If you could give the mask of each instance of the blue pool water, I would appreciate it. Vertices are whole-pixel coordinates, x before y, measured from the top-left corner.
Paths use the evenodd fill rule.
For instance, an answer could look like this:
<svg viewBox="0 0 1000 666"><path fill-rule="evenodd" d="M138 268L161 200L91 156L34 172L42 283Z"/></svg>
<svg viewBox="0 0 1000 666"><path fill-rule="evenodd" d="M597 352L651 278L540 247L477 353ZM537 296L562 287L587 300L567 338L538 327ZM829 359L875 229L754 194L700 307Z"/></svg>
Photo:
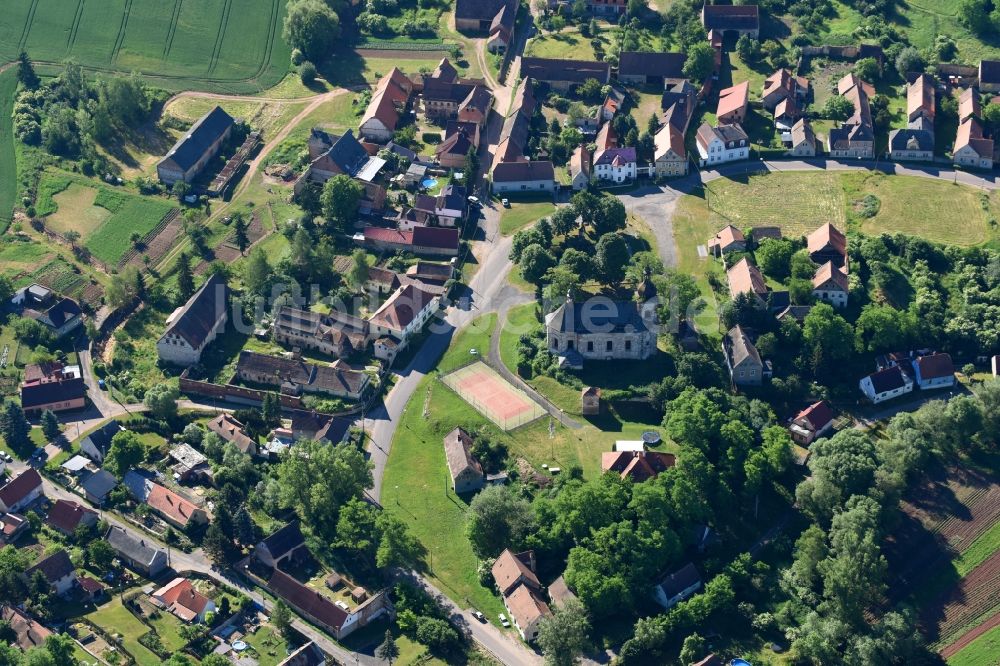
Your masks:
<svg viewBox="0 0 1000 666"><path fill-rule="evenodd" d="M436 187L439 181L436 178L428 177L421 180L421 185L426 189L430 189Z"/></svg>
<svg viewBox="0 0 1000 666"><path fill-rule="evenodd" d="M731 666L753 666L747 660L736 658L738 659L734 659L730 662Z"/></svg>

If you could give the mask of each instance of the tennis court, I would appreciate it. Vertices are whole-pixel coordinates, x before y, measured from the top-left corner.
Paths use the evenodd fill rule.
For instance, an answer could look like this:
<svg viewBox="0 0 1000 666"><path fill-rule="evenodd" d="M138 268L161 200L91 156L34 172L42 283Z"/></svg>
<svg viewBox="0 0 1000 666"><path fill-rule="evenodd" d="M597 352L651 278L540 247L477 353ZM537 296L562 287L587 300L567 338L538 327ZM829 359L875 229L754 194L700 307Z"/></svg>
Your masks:
<svg viewBox="0 0 1000 666"><path fill-rule="evenodd" d="M442 381L486 417L503 430L508 431L530 422L544 415L546 411L521 390L511 384L490 367L480 360L442 377Z"/></svg>

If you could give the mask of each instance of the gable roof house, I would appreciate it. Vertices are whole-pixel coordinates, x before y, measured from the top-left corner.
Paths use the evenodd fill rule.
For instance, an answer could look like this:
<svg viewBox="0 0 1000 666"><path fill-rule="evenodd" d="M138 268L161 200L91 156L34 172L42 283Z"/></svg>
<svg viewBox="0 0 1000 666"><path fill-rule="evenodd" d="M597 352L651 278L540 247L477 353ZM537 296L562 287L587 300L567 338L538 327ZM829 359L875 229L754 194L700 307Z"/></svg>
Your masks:
<svg viewBox="0 0 1000 666"><path fill-rule="evenodd" d="M377 593L360 605L352 609L346 610L337 605L334 600L318 590L299 583L296 579L275 568L266 582L266 587L276 596L282 599L291 607L320 628L328 632L337 640L342 640L355 631L387 613L390 607L385 591Z"/></svg>
<svg viewBox="0 0 1000 666"><path fill-rule="evenodd" d="M413 82L394 66L377 84L359 127L359 134L366 139L379 143L385 143L391 140L399 122L400 112L406 108L413 90Z"/></svg>
<svg viewBox="0 0 1000 666"><path fill-rule="evenodd" d="M597 150L593 162L593 172L596 179L619 183L636 180L637 175L637 156L635 147L617 147L604 150Z"/></svg>
<svg viewBox="0 0 1000 666"><path fill-rule="evenodd" d="M970 116L960 122L952 152L954 164L961 166L987 170L993 168L994 140L986 137L982 123L977 116Z"/></svg>
<svg viewBox="0 0 1000 666"><path fill-rule="evenodd" d="M157 352L161 361L181 366L190 366L198 363L205 348L213 342L226 325L228 318L228 302L229 292L225 277L218 273L213 273L188 300L185 304L173 311L166 321L166 329L157 342Z"/></svg>
<svg viewBox="0 0 1000 666"><path fill-rule="evenodd" d="M470 150L477 150L479 145L479 125L472 123L463 123L450 120L446 129L444 138L435 148L435 157L441 167L456 169L464 168L466 158Z"/></svg>
<svg viewBox="0 0 1000 666"><path fill-rule="evenodd" d="M495 560L491 570L498 590L502 596L508 595L519 585L526 585L534 589L540 589L541 585L535 573L535 562L533 550L517 554L506 548Z"/></svg>
<svg viewBox="0 0 1000 666"><path fill-rule="evenodd" d="M913 362L916 384L923 390L953 387L956 381L954 365L949 354L945 353L934 353L918 356Z"/></svg>
<svg viewBox="0 0 1000 666"><path fill-rule="evenodd" d="M77 583L77 578L73 564L66 550L61 549L55 553L41 560L24 572L25 577L29 579L40 571L57 596L63 596L70 592Z"/></svg>
<svg viewBox="0 0 1000 666"><path fill-rule="evenodd" d="M29 468L5 482L0 489L0 510L5 513L15 513L20 512L38 499L43 493L42 478L34 468Z"/></svg>
<svg viewBox="0 0 1000 666"><path fill-rule="evenodd" d="M811 126L810 121L806 118L799 118L792 127L790 134L789 149L785 155L800 157L814 157L816 154L816 136Z"/></svg>
<svg viewBox="0 0 1000 666"><path fill-rule="evenodd" d="M178 576L152 593L151 598L154 602L158 602L161 606L184 622L204 622L208 613L215 612L216 606L214 602L197 590L189 579Z"/></svg>
<svg viewBox="0 0 1000 666"><path fill-rule="evenodd" d="M484 476L482 466L471 453L471 449L473 442L472 438L462 427L457 427L445 436L443 440L447 464L452 481L454 491L458 494L473 492L482 488L484 483Z"/></svg>
<svg viewBox="0 0 1000 666"><path fill-rule="evenodd" d="M244 425L230 414L224 412L207 423L208 431L218 434L224 441L233 443L241 452L252 456L257 454L257 444L244 430Z"/></svg>
<svg viewBox="0 0 1000 666"><path fill-rule="evenodd" d="M686 79L683 70L686 59L686 54L677 52L648 52L624 51L619 55L618 74L618 80L622 82L636 85L655 84L666 85L669 80Z"/></svg>
<svg viewBox="0 0 1000 666"><path fill-rule="evenodd" d="M978 76L979 86L982 91L995 93L1000 92L1000 61L994 60L981 60L978 70Z"/></svg>
<svg viewBox="0 0 1000 666"><path fill-rule="evenodd" d="M745 119L749 103L749 81L744 81L720 91L716 116L719 125L742 123Z"/></svg>
<svg viewBox="0 0 1000 666"><path fill-rule="evenodd" d="M702 167L740 160L748 158L750 142L748 136L741 126L737 124L720 124L716 128L704 123L698 128L696 135L696 144L699 154L699 163Z"/></svg>
<svg viewBox="0 0 1000 666"><path fill-rule="evenodd" d="M240 352L236 368L236 376L243 381L280 388L281 393L289 395L299 395L303 393L317 393L355 400L360 399L370 381L370 377L367 373L342 366L339 361L333 365L317 365L297 359L261 354L244 350Z"/></svg>
<svg viewBox="0 0 1000 666"><path fill-rule="evenodd" d="M709 251L713 256L720 257L725 254L731 252L741 252L746 250L746 239L742 230L730 224L725 227L714 236L708 240L707 246Z"/></svg>
<svg viewBox="0 0 1000 666"><path fill-rule="evenodd" d="M803 446L807 446L830 431L833 427L834 415L833 409L826 400L821 400L800 411L792 420L789 426L789 431L793 441Z"/></svg>
<svg viewBox="0 0 1000 666"><path fill-rule="evenodd" d="M112 440L115 434L124 430L123 426L116 420L112 419L83 438L80 443L80 451L96 463L101 464L110 448Z"/></svg>
<svg viewBox="0 0 1000 666"><path fill-rule="evenodd" d="M506 548L496 559L492 568L492 575L506 607L516 627L524 640L529 641L534 640L537 636L539 621L550 613L548 607L537 593L542 588L535 572L535 562L533 550L517 554Z"/></svg>
<svg viewBox="0 0 1000 666"><path fill-rule="evenodd" d="M723 340L723 350L726 361L733 383L738 386L758 386L762 384L764 378L769 372L767 367L761 358L757 349L741 326L737 325L727 333Z"/></svg>
<svg viewBox="0 0 1000 666"><path fill-rule="evenodd" d="M176 528L185 529L191 524L204 524L208 522L209 518L205 510L171 490L153 481L143 474L135 470L131 470L123 477L123 482L135 500L146 504L165 521Z"/></svg>
<svg viewBox="0 0 1000 666"><path fill-rule="evenodd" d="M27 299L22 315L35 320L52 331L56 338L60 338L80 327L83 322L83 312L76 300L66 297L61 297L50 305L46 305L40 308L34 303Z"/></svg>
<svg viewBox="0 0 1000 666"><path fill-rule="evenodd" d="M749 258L745 257L727 270L727 279L731 298L735 299L739 294L748 293L755 295L762 304L767 301L769 290L759 269L750 262Z"/></svg>
<svg viewBox="0 0 1000 666"><path fill-rule="evenodd" d="M958 118L960 124L971 117L975 117L981 120L982 116L981 109L980 93L978 87L972 86L962 91L959 98L959 107Z"/></svg>
<svg viewBox="0 0 1000 666"><path fill-rule="evenodd" d="M274 340L282 345L316 350L339 359L366 348L368 340L368 324L364 320L339 310L334 310L326 314L303 310L289 306L281 306L276 314L273 325ZM381 269L370 269L378 274Z"/></svg>
<svg viewBox="0 0 1000 666"><path fill-rule="evenodd" d="M74 501L69 501L58 498L51 506L47 515L46 522L49 526L67 536L72 536L78 527L96 525L98 518L98 513Z"/></svg>
<svg viewBox="0 0 1000 666"><path fill-rule="evenodd" d="M761 102L765 109L773 112L780 102L790 98L796 102L801 102L806 99L810 91L810 85L808 79L792 74L787 68L781 68L766 79L763 85Z"/></svg>
<svg viewBox="0 0 1000 666"><path fill-rule="evenodd" d="M847 240L845 235L830 223L825 223L807 236L807 247L811 260L817 264L822 265L831 261L837 268L847 268Z"/></svg>
<svg viewBox="0 0 1000 666"><path fill-rule="evenodd" d="M688 175L688 162L686 148L684 142L684 132L668 119L666 123L658 130L654 137L654 173L657 178L673 177Z"/></svg>
<svg viewBox="0 0 1000 666"><path fill-rule="evenodd" d="M551 88L561 91L568 91L571 87L579 85L590 79L594 79L603 85L610 83L610 64L606 62L582 60L529 57L521 57L520 73L522 78L529 78L549 84Z"/></svg>
<svg viewBox="0 0 1000 666"><path fill-rule="evenodd" d="M230 135L235 124L234 119L219 106L216 106L194 123L157 164L157 173L159 178L165 185L170 186L179 181L190 183L197 177L211 159L217 155L224 142Z"/></svg>
<svg viewBox="0 0 1000 666"><path fill-rule="evenodd" d="M398 250L412 253L417 255L454 257L458 254L459 244L459 231L453 228L417 226L410 230L400 230L371 226L365 228L358 238L364 245L378 249L390 251Z"/></svg>
<svg viewBox="0 0 1000 666"><path fill-rule="evenodd" d="M830 130L828 134L828 147L831 157L842 157L868 159L874 158L874 128L870 110L869 99L874 93L874 88L851 73L843 77L838 83L838 93L850 101L854 108L853 114L838 127Z"/></svg>
<svg viewBox="0 0 1000 666"><path fill-rule="evenodd" d="M293 520L280 528L257 544L254 549L253 554L256 560L266 567L276 568L285 560L295 560L299 554L299 550L306 547L304 539L297 520Z"/></svg>
<svg viewBox="0 0 1000 666"><path fill-rule="evenodd" d="M0 515L0 547L13 543L30 525L26 517L20 514L14 513L4 513Z"/></svg>
<svg viewBox="0 0 1000 666"><path fill-rule="evenodd" d="M581 144L575 148L571 156L567 167L571 186L574 191L579 191L585 189L589 185L591 174L591 155L586 146Z"/></svg>
<svg viewBox="0 0 1000 666"><path fill-rule="evenodd" d="M514 30L517 7L517 0L457 0L455 7L455 26L457 30L478 33L484 33L488 34L487 47L492 52L504 52L512 39Z"/></svg>
<svg viewBox="0 0 1000 666"><path fill-rule="evenodd" d="M555 188L555 173L553 163L547 160L537 161L505 162L493 165L491 180L493 193L526 192L552 192Z"/></svg>
<svg viewBox="0 0 1000 666"><path fill-rule="evenodd" d="M160 574L168 565L167 553L160 549L156 545L117 525L112 525L105 538L108 543L116 552L119 558L130 567L147 577L154 578Z"/></svg>
<svg viewBox="0 0 1000 666"><path fill-rule="evenodd" d="M903 371L899 365L893 365L862 378L859 383L859 389L872 403L877 404L911 392L915 385L909 375Z"/></svg>
<svg viewBox="0 0 1000 666"><path fill-rule="evenodd" d="M358 210L362 214L367 215L384 211L387 194L379 175L386 163L385 159L370 154L349 129L343 135L335 135L318 128L313 128L308 143L310 163L306 170L294 183L293 192L298 195L307 184L322 184L334 176L342 174L350 177L363 188Z"/></svg>
<svg viewBox="0 0 1000 666"><path fill-rule="evenodd" d="M3 604L0 608L0 620L7 623L14 635L11 645L22 651L26 651L43 646L46 640L53 632L30 616L24 611L14 606Z"/></svg>
<svg viewBox="0 0 1000 666"><path fill-rule="evenodd" d="M84 491L84 495L88 502L99 507L102 506L108 495L118 484L117 478L105 470L101 469L83 478L80 482L79 487Z"/></svg>
<svg viewBox="0 0 1000 666"><path fill-rule="evenodd" d="M86 403L86 388L78 365L64 366L60 363L42 365L30 365L25 368L24 379L20 387L21 406L28 415L48 410L56 412L82 408Z"/></svg>
<svg viewBox="0 0 1000 666"><path fill-rule="evenodd" d="M539 626L542 619L552 614L548 606L534 589L522 584L518 586L508 595L503 598L504 604L510 615L511 620L524 641L531 642L537 638L539 631Z"/></svg>
<svg viewBox="0 0 1000 666"><path fill-rule="evenodd" d="M905 160L933 160L934 142L934 125L936 109L934 80L928 74L920 74L907 87L907 127L890 132L889 141L890 155L892 159Z"/></svg>
<svg viewBox="0 0 1000 666"><path fill-rule="evenodd" d="M660 473L675 465L677 459L673 454L654 451L636 450L618 450L609 452L602 452L601 466L602 472L613 472L618 474L624 479L631 479L634 483L639 483L655 477Z"/></svg>
<svg viewBox="0 0 1000 666"><path fill-rule="evenodd" d="M730 35L741 36L745 34L755 39L759 37L760 22L758 5L715 5L705 2L701 12L701 21L707 32L717 31L721 36Z"/></svg>
<svg viewBox="0 0 1000 666"><path fill-rule="evenodd" d="M817 269L812 280L813 295L817 300L825 302L837 308L847 308L848 301L849 281L846 273L832 262L828 261Z"/></svg>
<svg viewBox="0 0 1000 666"><path fill-rule="evenodd" d="M688 563L681 568L667 575L653 587L653 598L663 607L668 610L681 601L688 598L698 590L702 584L699 572L693 563Z"/></svg>
<svg viewBox="0 0 1000 666"><path fill-rule="evenodd" d="M373 338L391 337L396 343L396 351L405 348L412 335L419 331L440 307L440 297L411 284L407 284L396 291L369 319Z"/></svg>

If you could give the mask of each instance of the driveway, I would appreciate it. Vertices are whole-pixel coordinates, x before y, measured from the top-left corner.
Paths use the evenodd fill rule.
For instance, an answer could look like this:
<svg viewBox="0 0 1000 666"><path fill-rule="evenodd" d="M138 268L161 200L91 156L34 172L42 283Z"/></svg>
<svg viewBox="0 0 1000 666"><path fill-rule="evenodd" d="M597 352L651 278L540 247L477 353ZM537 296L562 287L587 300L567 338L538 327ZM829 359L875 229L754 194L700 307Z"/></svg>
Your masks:
<svg viewBox="0 0 1000 666"><path fill-rule="evenodd" d="M628 212L644 220L653 232L659 256L665 267L677 267L678 255L673 233L672 220L677 203L682 193L672 188L649 185L618 196Z"/></svg>

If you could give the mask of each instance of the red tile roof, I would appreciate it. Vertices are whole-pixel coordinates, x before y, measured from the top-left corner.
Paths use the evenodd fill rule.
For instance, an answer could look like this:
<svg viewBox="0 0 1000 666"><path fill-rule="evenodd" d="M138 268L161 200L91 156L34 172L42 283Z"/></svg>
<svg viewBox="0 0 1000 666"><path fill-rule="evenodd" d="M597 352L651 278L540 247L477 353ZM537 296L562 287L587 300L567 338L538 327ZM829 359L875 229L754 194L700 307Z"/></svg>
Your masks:
<svg viewBox="0 0 1000 666"><path fill-rule="evenodd" d="M172 491L156 483L151 483L149 493L146 499L146 503L161 514L179 524L186 525L197 512L204 512L199 507Z"/></svg>
<svg viewBox="0 0 1000 666"><path fill-rule="evenodd" d="M0 501L5 506L9 508L19 503L36 489L42 485L42 480L38 472L34 469L28 469L10 481L0 489Z"/></svg>
<svg viewBox="0 0 1000 666"><path fill-rule="evenodd" d="M840 290L848 292L849 283L847 275L841 269L834 265L832 261L829 261L817 269L812 280L812 284L814 288L818 288L829 281L833 281Z"/></svg>
<svg viewBox="0 0 1000 666"><path fill-rule="evenodd" d="M808 235L807 240L808 250L810 254L824 250L828 245L842 255L846 257L847 251L847 243L846 236L830 223L826 223Z"/></svg>
<svg viewBox="0 0 1000 666"><path fill-rule="evenodd" d="M746 108L749 101L749 81L745 81L720 91L717 112L717 118L722 118Z"/></svg>
<svg viewBox="0 0 1000 666"><path fill-rule="evenodd" d="M85 517L89 515L96 517L98 513L77 503L77 502L58 499L53 504L48 513L47 522L52 526L67 533L73 533Z"/></svg>
<svg viewBox="0 0 1000 666"><path fill-rule="evenodd" d="M321 593L302 584L292 577L278 570L274 570L268 582L268 588L298 611L322 625L339 631L349 614L335 605L333 601Z"/></svg>
<svg viewBox="0 0 1000 666"><path fill-rule="evenodd" d="M793 420L795 421L804 420L816 431L820 430L833 420L833 411L829 403L821 400L800 411Z"/></svg>
<svg viewBox="0 0 1000 666"><path fill-rule="evenodd" d="M918 357L915 362L920 374L921 380L946 377L954 375L955 369L950 355L946 353L937 353Z"/></svg>
<svg viewBox="0 0 1000 666"><path fill-rule="evenodd" d="M496 559L492 568L494 579L501 593L509 591L518 579L522 577L526 584L535 588L540 588L540 583L536 575L524 562L521 557L509 549L505 549Z"/></svg>
<svg viewBox="0 0 1000 666"><path fill-rule="evenodd" d="M612 471L620 474L622 478L629 478L636 482L641 482L655 477L660 473L675 465L676 459L673 454L653 451L616 451L602 453L602 472Z"/></svg>
<svg viewBox="0 0 1000 666"><path fill-rule="evenodd" d="M189 579L178 577L173 580L153 593L153 597L161 602L173 613L185 621L190 621L204 612L210 601L206 596L196 590Z"/></svg>

